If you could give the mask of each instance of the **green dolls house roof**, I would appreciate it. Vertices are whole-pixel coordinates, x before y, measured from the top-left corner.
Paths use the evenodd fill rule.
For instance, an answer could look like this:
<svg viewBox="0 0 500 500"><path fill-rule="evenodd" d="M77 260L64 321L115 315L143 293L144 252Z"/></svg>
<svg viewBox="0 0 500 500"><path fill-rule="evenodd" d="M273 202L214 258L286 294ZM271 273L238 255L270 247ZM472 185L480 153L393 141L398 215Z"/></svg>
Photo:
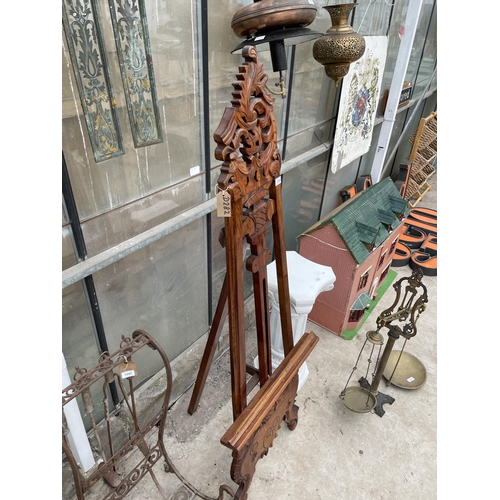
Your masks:
<svg viewBox="0 0 500 500"><path fill-rule="evenodd" d="M390 226L393 230L401 224L399 218L402 213L405 218L409 214L408 201L403 199L392 179L389 177L360 192L345 202L311 227L301 235L310 234L330 224L335 227L357 263L362 264L370 254L369 248L373 246L378 247L390 235L388 230Z"/></svg>

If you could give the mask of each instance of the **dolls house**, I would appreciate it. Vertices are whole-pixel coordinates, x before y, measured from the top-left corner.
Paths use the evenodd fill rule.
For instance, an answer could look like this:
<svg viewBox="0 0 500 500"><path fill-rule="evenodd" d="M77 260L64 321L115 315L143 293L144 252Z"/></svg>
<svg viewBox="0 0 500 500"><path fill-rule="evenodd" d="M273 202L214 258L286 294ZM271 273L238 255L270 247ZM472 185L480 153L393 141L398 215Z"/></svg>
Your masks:
<svg viewBox="0 0 500 500"><path fill-rule="evenodd" d="M346 201L299 236L299 254L312 261L332 268L336 277L335 288L319 295L309 315L309 320L342 337L343 332L355 330L362 320L365 311L377 296L377 291L387 277L398 240L404 226L404 221L409 214L408 201L402 198L398 189L391 178L387 178L362 191Z"/></svg>

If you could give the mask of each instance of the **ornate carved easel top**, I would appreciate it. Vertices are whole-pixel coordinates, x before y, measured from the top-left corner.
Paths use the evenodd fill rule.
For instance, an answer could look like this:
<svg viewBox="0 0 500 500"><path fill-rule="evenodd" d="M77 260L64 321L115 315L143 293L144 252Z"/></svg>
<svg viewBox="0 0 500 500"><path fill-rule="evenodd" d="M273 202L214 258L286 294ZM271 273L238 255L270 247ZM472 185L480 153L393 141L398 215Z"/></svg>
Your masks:
<svg viewBox="0 0 500 500"><path fill-rule="evenodd" d="M273 108L275 100L265 88L268 78L257 58L257 52L254 46L246 46L242 53L245 60L236 77L238 81L232 84L234 88L232 106L225 109L220 123L214 135L217 146L215 152L216 159L224 161L218 181L219 189L228 191L233 200L242 199L243 204L248 208L255 204L266 195L272 182L280 175L281 159L277 143L277 130Z"/></svg>

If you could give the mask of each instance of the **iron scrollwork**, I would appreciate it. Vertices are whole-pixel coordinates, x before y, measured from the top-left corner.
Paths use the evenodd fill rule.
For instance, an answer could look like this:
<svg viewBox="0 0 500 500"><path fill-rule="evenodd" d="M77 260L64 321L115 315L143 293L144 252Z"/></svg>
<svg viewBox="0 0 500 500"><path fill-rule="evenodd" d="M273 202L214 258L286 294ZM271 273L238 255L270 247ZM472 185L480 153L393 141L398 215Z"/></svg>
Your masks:
<svg viewBox="0 0 500 500"><path fill-rule="evenodd" d="M82 107L96 163L125 154L121 132L116 110L116 103L110 77L105 45L103 39L99 12L96 0L63 0L62 18L67 42L79 92Z"/></svg>
<svg viewBox="0 0 500 500"><path fill-rule="evenodd" d="M153 470L155 464L163 457L165 472L175 474L189 493L203 500L222 500L229 495L231 499L235 499L235 493L227 484L220 485L217 499L210 497L195 488L177 469L167 453L164 440L164 431L172 388L172 372L168 358L160 345L153 337L143 330L135 330L131 338L122 335L120 349L111 354L107 351L103 352L97 365L90 369L76 367L73 382L62 390L62 447L71 468L78 500L85 500L85 494L99 482L104 479L108 485L100 500L123 500L148 472L163 497L167 498ZM131 361L136 352L147 346L161 357L165 368L166 385L161 405L149 420L140 424L137 408L136 388L132 378L128 378L128 389L116 369L125 359ZM69 429L65 414L64 407L78 397L82 397L85 411L91 418L95 438L98 444L95 452L100 461L99 465L82 474L68 441ZM107 404L107 387L113 380L118 384L118 390L121 395L120 410L130 426L129 440L124 443L112 422L114 418ZM98 383L102 387L102 398L99 402L105 405L105 416L100 429L93 416L94 404L90 387ZM131 465L131 455L137 448L142 453L136 461L136 465Z"/></svg>
<svg viewBox="0 0 500 500"><path fill-rule="evenodd" d="M109 0L109 6L125 96L135 148L142 147L163 142L161 123L157 101L154 73L151 54L145 4L143 0Z"/></svg>

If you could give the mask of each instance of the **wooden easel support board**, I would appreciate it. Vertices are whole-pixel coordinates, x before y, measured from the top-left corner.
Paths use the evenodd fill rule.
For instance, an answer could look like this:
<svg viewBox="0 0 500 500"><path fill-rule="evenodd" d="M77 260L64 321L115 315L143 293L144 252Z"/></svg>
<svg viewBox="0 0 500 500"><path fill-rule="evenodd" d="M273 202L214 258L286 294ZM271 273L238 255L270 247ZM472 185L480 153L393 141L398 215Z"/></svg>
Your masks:
<svg viewBox="0 0 500 500"><path fill-rule="evenodd" d="M304 334L297 344L268 380L233 424L226 432L220 442L232 450L233 462L231 468L231 478L240 486L234 498L245 498L254 473L257 460L265 456L278 432L283 420L291 431L296 427L298 419L298 407L294 404L298 385L298 371L317 343L319 339L314 333L310 332Z"/></svg>

